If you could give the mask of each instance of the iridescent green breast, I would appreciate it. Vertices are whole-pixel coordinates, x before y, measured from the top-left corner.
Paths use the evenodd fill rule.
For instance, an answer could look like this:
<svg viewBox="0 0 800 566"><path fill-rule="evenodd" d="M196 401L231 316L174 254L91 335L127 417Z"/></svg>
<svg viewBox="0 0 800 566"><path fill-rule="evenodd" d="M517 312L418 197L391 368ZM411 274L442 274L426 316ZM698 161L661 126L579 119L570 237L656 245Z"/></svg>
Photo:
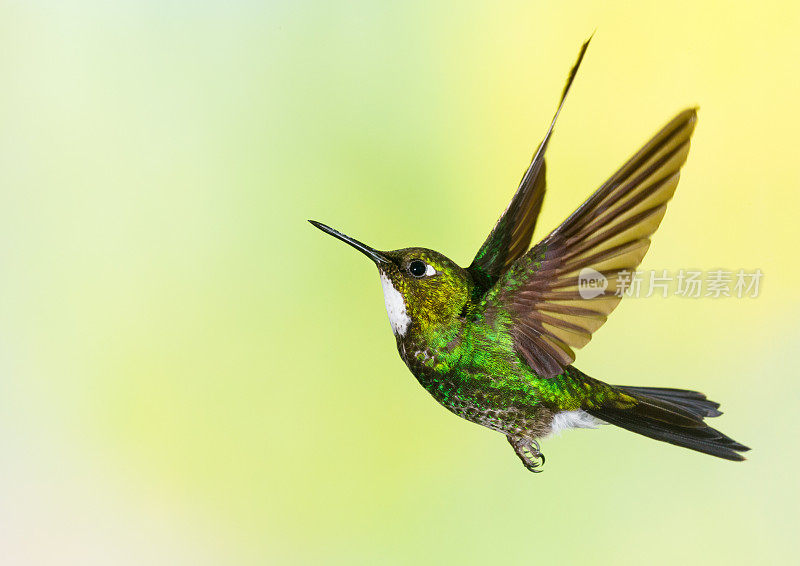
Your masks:
<svg viewBox="0 0 800 566"><path fill-rule="evenodd" d="M452 412L468 420L507 434L547 428L552 417L553 410L541 403L535 376L510 346L510 340L497 331L487 332L486 328L467 321L449 328L429 329L424 334L411 332L407 337L398 339L398 348L402 358L420 383L438 402Z"/></svg>

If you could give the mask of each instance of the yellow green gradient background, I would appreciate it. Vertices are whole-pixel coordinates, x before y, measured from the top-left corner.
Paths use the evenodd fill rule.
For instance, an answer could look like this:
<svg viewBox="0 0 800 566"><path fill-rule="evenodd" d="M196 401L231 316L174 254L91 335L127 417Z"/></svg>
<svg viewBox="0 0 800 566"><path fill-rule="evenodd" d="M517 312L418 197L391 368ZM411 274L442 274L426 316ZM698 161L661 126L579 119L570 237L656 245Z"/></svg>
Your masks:
<svg viewBox="0 0 800 566"><path fill-rule="evenodd" d="M3 564L562 564L769 564L790 558L797 541L799 443L798 216L800 206L798 32L800 9L795 3L762 3L758 9L725 2L326 3L177 2L0 2L0 544ZM363 257L308 226L306 218L322 220L380 248L427 245L466 265L506 204L546 127L579 44L597 30L549 149L549 191L536 236L551 229L680 108L700 105L700 121L680 186L643 268L762 269L765 275L759 299L646 299L625 301L578 359L580 369L612 383L698 388L724 404L717 426L754 449L744 464L724 462L612 429L569 432L542 445L548 459L545 474L526 473L502 436L447 414L421 390L397 356L375 270Z"/></svg>

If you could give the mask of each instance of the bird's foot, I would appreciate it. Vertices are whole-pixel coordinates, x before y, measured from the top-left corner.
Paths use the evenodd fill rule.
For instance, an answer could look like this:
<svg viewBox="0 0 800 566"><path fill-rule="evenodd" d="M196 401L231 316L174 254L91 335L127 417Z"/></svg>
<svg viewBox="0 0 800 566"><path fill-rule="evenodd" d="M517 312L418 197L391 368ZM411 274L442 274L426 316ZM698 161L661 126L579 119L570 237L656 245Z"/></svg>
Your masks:
<svg viewBox="0 0 800 566"><path fill-rule="evenodd" d="M546 460L544 455L540 450L540 446L536 440L520 437L507 436L508 440L525 467L531 472L536 473L542 472L542 468Z"/></svg>

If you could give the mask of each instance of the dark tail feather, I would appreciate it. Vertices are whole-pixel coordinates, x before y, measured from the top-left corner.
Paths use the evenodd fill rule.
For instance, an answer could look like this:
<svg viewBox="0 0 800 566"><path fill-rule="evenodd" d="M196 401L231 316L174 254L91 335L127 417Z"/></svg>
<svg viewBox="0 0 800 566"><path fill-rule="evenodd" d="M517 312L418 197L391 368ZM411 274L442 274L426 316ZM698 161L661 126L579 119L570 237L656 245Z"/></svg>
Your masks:
<svg viewBox="0 0 800 566"><path fill-rule="evenodd" d="M628 386L617 386L617 388L635 396L646 396L669 402L677 405L691 412L697 416L702 418L709 417L716 417L724 414L718 410L720 404L713 401L708 400L704 394L695 391L669 388L636 387Z"/></svg>
<svg viewBox="0 0 800 566"><path fill-rule="evenodd" d="M676 389L620 386L616 387L636 399L638 403L632 407L622 408L610 406L584 409L590 414L606 422L651 438L729 460L740 461L745 459L740 453L750 449L702 422L704 418L715 417L723 414L718 410L719 404L709 400L700 392Z"/></svg>

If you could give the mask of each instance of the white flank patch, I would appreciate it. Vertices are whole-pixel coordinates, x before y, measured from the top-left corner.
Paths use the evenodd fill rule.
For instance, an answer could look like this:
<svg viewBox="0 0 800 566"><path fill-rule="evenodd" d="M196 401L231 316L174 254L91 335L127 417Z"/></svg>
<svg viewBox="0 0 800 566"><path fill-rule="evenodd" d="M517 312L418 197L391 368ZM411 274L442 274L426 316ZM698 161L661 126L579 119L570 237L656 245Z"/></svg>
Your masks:
<svg viewBox="0 0 800 566"><path fill-rule="evenodd" d="M604 422L595 418L585 411L579 409L571 411L563 411L555 414L552 422L550 435L557 435L564 430L571 428L595 428Z"/></svg>
<svg viewBox="0 0 800 566"><path fill-rule="evenodd" d="M411 320L407 313L405 303L402 294L395 289L390 280L382 271L380 276L384 294L386 309L392 329L395 335L404 336L407 330Z"/></svg>

